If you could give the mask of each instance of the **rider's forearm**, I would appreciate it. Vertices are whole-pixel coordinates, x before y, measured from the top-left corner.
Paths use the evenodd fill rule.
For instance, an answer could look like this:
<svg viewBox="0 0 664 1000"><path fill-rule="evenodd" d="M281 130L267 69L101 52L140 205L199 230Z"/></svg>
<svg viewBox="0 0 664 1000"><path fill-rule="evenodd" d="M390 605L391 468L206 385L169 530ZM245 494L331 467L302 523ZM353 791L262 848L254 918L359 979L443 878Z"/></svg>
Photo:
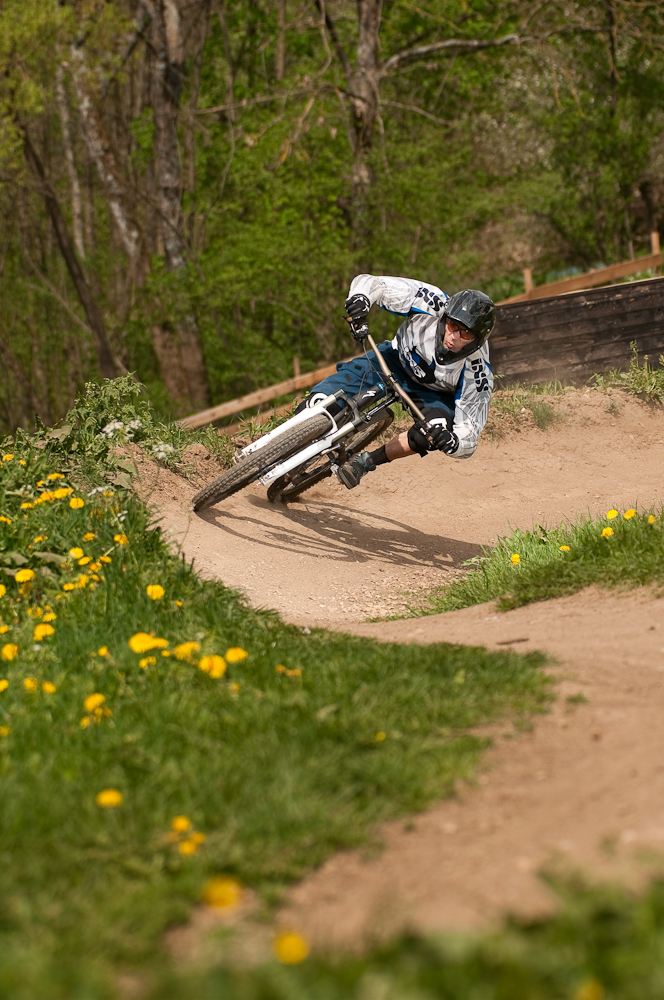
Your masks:
<svg viewBox="0 0 664 1000"><path fill-rule="evenodd" d="M385 447L385 454L389 461L410 456L416 453L408 445L408 432L403 432L388 442Z"/></svg>

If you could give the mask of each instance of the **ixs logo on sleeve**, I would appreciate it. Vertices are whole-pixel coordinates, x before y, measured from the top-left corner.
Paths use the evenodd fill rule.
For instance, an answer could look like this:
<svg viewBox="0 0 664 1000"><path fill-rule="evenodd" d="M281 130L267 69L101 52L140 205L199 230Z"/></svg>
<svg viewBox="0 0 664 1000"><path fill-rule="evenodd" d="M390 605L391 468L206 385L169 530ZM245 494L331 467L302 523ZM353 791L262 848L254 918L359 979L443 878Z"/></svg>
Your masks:
<svg viewBox="0 0 664 1000"><path fill-rule="evenodd" d="M489 391L489 386L485 368L482 359L471 359L470 362L476 386L478 393Z"/></svg>

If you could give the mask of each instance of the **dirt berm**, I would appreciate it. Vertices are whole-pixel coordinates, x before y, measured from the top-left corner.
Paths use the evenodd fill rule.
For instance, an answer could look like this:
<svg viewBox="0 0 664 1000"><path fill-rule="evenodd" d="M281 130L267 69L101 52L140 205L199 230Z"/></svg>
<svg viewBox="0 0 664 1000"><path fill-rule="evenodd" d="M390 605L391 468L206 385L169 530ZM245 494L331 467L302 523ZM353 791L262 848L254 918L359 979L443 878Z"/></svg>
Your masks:
<svg viewBox="0 0 664 1000"><path fill-rule="evenodd" d="M546 912L554 898L536 874L542 866L583 870L595 877L621 877L635 884L658 865L664 843L664 603L652 590L622 593L593 590L498 615L491 605L403 621L365 623L368 617L399 614L425 589L453 578L464 562L513 528L526 528L633 506L643 509L661 502L664 467L664 412L628 395L573 390L554 403L560 418L544 432L525 423L500 436L484 437L474 458L460 462L433 454L380 468L350 493L330 479L288 507L267 503L264 487L251 488L198 516L189 509L197 486L145 461L139 464L143 495L156 507L165 529L202 574L242 590L254 605L275 608L288 620L309 627L319 625L398 642L450 642L520 650L543 649L557 659L558 699L550 713L537 720L531 733L499 730L480 784L410 820L390 823L380 832L385 848L373 859L352 852L334 857L291 892L280 919L301 929L317 944L349 946L408 927L468 929L488 925L507 911L529 914Z"/></svg>

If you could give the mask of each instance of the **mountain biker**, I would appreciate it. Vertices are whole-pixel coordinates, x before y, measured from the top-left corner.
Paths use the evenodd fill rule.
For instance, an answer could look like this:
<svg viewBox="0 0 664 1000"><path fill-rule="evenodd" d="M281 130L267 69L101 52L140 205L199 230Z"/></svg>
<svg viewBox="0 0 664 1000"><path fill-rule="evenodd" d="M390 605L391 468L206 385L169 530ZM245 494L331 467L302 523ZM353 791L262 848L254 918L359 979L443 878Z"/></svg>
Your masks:
<svg viewBox="0 0 664 1000"><path fill-rule="evenodd" d="M368 332L367 318L373 304L405 318L394 339L376 345L397 380L423 412L425 420L416 421L411 428L372 452L365 451L353 457L337 470L337 478L349 489L356 487L363 476L386 463L418 453L422 457L435 450L456 458L470 458L476 449L479 437L487 419L493 384L487 341L495 321L495 305L482 291L465 289L449 297L436 286L407 278L360 274L352 281L345 306L353 337L362 343ZM302 405L310 406L341 388L353 396L363 389L382 384L383 376L376 363L374 353L338 364L336 373L315 385ZM338 403L328 409L334 415L334 406L341 409L344 404Z"/></svg>

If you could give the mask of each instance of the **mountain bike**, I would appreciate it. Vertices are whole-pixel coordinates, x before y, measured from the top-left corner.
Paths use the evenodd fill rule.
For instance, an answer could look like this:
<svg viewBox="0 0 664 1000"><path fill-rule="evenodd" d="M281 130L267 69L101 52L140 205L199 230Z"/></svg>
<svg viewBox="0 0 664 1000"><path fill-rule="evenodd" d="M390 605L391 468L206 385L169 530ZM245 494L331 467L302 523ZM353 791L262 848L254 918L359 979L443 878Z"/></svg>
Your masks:
<svg viewBox="0 0 664 1000"><path fill-rule="evenodd" d="M422 412L398 383L379 352L371 335L367 332L365 340L373 351L383 376L383 382L350 396L342 390L329 395L309 408L305 408L270 432L257 439L239 452L233 466L194 496L193 507L194 511L201 511L227 498L256 481L266 486L269 501L286 503L330 476L352 456L366 450L367 446L388 429L395 417L389 407L397 401L418 420L424 420ZM329 408L338 401L344 405L340 412L330 413Z"/></svg>

